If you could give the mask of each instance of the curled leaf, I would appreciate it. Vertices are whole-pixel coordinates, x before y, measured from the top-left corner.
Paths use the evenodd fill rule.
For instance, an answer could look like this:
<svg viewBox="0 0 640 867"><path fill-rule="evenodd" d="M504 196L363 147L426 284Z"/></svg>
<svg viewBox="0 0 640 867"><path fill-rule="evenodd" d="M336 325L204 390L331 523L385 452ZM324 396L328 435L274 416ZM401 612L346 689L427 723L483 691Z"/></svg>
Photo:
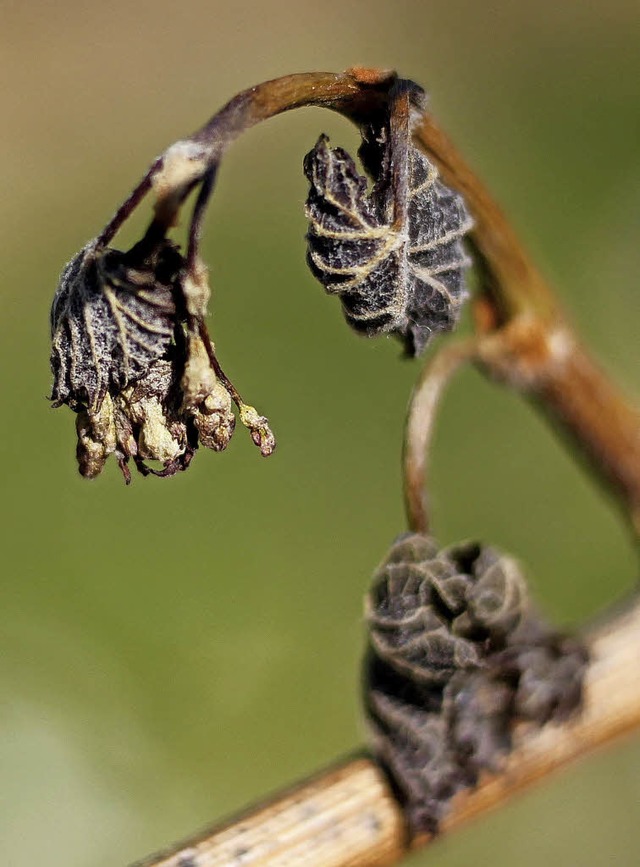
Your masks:
<svg viewBox="0 0 640 867"><path fill-rule="evenodd" d="M87 407L97 411L108 390L119 391L145 374L152 363L164 356L173 336L176 311L175 292L183 260L175 246L165 239L146 250L141 242L126 253L111 248L98 248L92 241L63 270L51 309L52 348L51 361L54 377L52 400L56 406L66 403L73 407Z"/></svg>
<svg viewBox="0 0 640 867"><path fill-rule="evenodd" d="M510 748L513 723L524 719L538 724L560 719L580 708L587 653L578 641L558 634L536 613L528 597L525 581L515 561L490 547L466 543L438 552L432 540L420 535L402 536L375 574L365 611L369 630L369 649L365 665L365 696L367 717L374 751L391 774L402 797L412 829L435 832L455 792L475 785L483 770L496 770Z"/></svg>
<svg viewBox="0 0 640 867"><path fill-rule="evenodd" d="M433 333L453 329L466 294L464 272L470 263L461 242L473 224L462 197L441 183L436 167L411 142L406 113L392 113L385 125L366 128L360 155L374 183L369 191L366 177L359 173L351 156L341 148L330 148L328 138L323 134L304 160L304 172L310 184L305 213L309 220L307 261L312 272L329 293L339 295L348 324L368 337L388 332L400 336L409 354L421 354Z"/></svg>

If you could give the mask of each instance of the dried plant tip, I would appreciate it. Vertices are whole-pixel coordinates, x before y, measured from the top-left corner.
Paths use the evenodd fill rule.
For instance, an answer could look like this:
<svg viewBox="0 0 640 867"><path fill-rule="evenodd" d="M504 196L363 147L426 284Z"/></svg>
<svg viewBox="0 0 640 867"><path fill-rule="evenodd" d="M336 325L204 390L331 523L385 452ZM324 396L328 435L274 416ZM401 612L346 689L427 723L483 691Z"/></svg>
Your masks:
<svg viewBox="0 0 640 867"><path fill-rule="evenodd" d="M81 475L92 479L100 473L108 456L115 452L126 480L131 476L126 465L131 459L142 474L167 477L187 468L198 445L217 451L225 450L236 427L231 396L212 370L199 337L192 335L187 344L186 357L183 362L174 347L169 358L159 360L150 366L145 376L113 397L108 393L98 410L83 409L78 416L78 458ZM255 440L265 455L273 451L274 441L266 420L250 407L243 417ZM149 466L145 461L161 462L161 470Z"/></svg>
<svg viewBox="0 0 640 867"><path fill-rule="evenodd" d="M84 477L93 478L100 473L108 456L114 452L126 482L130 482L130 473L127 464L131 458L141 473L169 476L187 467L194 450L187 420L174 410L175 365L164 359L151 365L145 377L124 389L113 397L108 393L97 411L88 408L79 412L77 421L78 437L77 454L80 472ZM159 471L146 465L147 460L160 462L163 468Z"/></svg>
<svg viewBox="0 0 640 867"><path fill-rule="evenodd" d="M217 387L218 381L210 361L208 353L200 336L196 333L191 332L188 336L185 362L181 380L182 408L186 411L193 410L207 399ZM229 407L231 403L230 396L228 402Z"/></svg>
<svg viewBox="0 0 640 867"><path fill-rule="evenodd" d="M190 331L188 339L188 356L182 383L184 398L183 408L193 415L202 444L217 451L223 450L227 446L235 427L235 418L232 411L232 403L236 403L242 424L249 429L253 441L260 449L262 456L269 456L274 451L276 443L266 417L259 415L254 407L245 404L237 390L221 368L216 356L214 347L204 326L200 324L197 332Z"/></svg>
<svg viewBox="0 0 640 867"><path fill-rule="evenodd" d="M269 425L267 418L259 415L256 409L252 406L241 404L239 408L240 418L243 425L249 429L251 437L254 443L260 450L261 456L266 457L271 455L275 449L276 445L275 437Z"/></svg>
<svg viewBox="0 0 640 867"><path fill-rule="evenodd" d="M437 169L411 142L406 98L392 102L391 114L380 124L366 127L360 156L375 185L368 191L366 178L358 173L353 159L341 148L330 149L327 136L321 136L313 150L305 157L304 172L311 185L305 211L309 221L307 261L313 273L329 293L340 296L347 321L356 330L368 336L390 333L401 337L409 354L421 354L433 333L453 329L466 294L464 272L470 263L461 242L473 224L462 197L439 182Z"/></svg>
<svg viewBox="0 0 640 867"><path fill-rule="evenodd" d="M206 318L211 294L208 277L208 269L198 256L192 266L185 275L182 285L182 292L184 299L187 313L200 321Z"/></svg>
<svg viewBox="0 0 640 867"><path fill-rule="evenodd" d="M113 405L108 394L97 412L92 412L85 410L80 411L76 417L76 425L78 440L76 452L80 473L86 478L92 479L100 474L109 455L115 452L117 444L116 432L113 415Z"/></svg>
<svg viewBox="0 0 640 867"><path fill-rule="evenodd" d="M145 377L116 396L115 405L119 411L115 422L124 456L136 458L138 462L142 460L160 461L166 468L177 464L186 451L189 437L186 422L175 409L175 396L177 365L164 358L151 366Z"/></svg>
<svg viewBox="0 0 640 867"><path fill-rule="evenodd" d="M52 367L54 374L53 405L66 403L78 412L77 429L78 436L77 457L81 475L91 479L100 474L109 455L114 453L127 484L131 476L128 464L131 460L141 474L167 477L187 468L199 444L218 452L226 449L236 426L232 403L237 402L242 420L263 455L271 455L276 443L266 418L242 402L236 390L220 368L203 319L209 298L207 270L196 254L191 269L170 242L151 238L150 233L127 253L98 247L93 241L65 268L52 306ZM160 468L147 464L158 461Z"/></svg>
<svg viewBox="0 0 640 867"><path fill-rule="evenodd" d="M235 418L232 408L232 398L229 392L218 379L214 371L206 348L199 334L191 332L188 337L187 357L181 383L181 388L183 399L182 408L184 412L192 417L202 445L215 451L223 451L229 443L235 427Z"/></svg>
<svg viewBox="0 0 640 867"><path fill-rule="evenodd" d="M203 402L201 406L193 415L194 423L197 430L201 444L214 451L222 451L227 447L234 431L236 422L231 405L231 400L227 392L221 385L217 384L214 390Z"/></svg>
<svg viewBox="0 0 640 867"><path fill-rule="evenodd" d="M587 654L578 641L557 634L537 615L528 598L525 581L514 560L491 548L467 543L438 552L432 540L415 534L400 538L376 573L366 608L371 640L365 666L365 701L374 752L386 767L403 799L412 830L435 832L455 792L475 785L482 770L496 770L511 745L511 729L519 719L541 724L564 717L580 709Z"/></svg>

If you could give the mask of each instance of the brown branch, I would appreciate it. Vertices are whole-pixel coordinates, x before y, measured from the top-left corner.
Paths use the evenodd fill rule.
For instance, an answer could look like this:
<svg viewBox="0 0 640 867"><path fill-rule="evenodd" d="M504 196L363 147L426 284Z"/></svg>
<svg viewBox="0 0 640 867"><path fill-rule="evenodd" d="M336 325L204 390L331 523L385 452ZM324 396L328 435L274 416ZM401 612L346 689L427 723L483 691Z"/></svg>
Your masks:
<svg viewBox="0 0 640 867"><path fill-rule="evenodd" d="M411 849L428 845L434 838L424 836L409 842L401 810L373 759L362 756L337 765L233 819L205 831L163 853L140 862L135 867L221 867L227 865L270 867L286 864L308 867L359 867L395 864ZM458 794L442 826L442 834L449 834L470 820L509 801L518 792L578 758L640 726L640 603L635 606L591 631L586 636L592 659L586 676L584 708L579 717L562 725L548 725L540 729L524 726L515 732L514 747L500 774L486 777L476 789Z"/></svg>
<svg viewBox="0 0 640 867"><path fill-rule="evenodd" d="M382 774L370 758L361 757L339 764L247 813L198 835L167 852L141 862L135 867L218 867L234 865L304 865L308 867L342 867L360 865L384 865L396 863L406 851L404 820Z"/></svg>
<svg viewBox="0 0 640 867"><path fill-rule="evenodd" d="M109 243L151 189L155 190L155 222L167 229L175 224L178 212L186 197L208 172L214 171L227 148L244 132L259 123L284 112L307 106L325 107L342 114L358 124L372 118L385 105L390 90L397 79L395 71L360 68L353 68L341 73L299 73L264 82L240 93L233 98L194 134L171 145L150 167L147 172L100 234L98 241L102 246Z"/></svg>
<svg viewBox="0 0 640 867"><path fill-rule="evenodd" d="M416 383L407 414L403 452L405 505L410 529L420 532L428 531L427 493L429 446L436 420L437 409L447 384L460 365L472 360L516 390L535 399L539 407L570 439L576 450L588 459L592 468L611 488L624 496L628 514L636 531L640 535L640 414L616 395L610 382L574 337L568 327L558 321L552 326L537 317L521 314L501 328L461 343L448 344L425 365Z"/></svg>
<svg viewBox="0 0 640 867"><path fill-rule="evenodd" d="M407 412L403 449L403 475L405 506L409 529L415 532L427 534L429 530L427 491L428 458L439 404L449 380L461 365L478 356L478 342L475 338L462 342L449 344L425 364L414 388Z"/></svg>
<svg viewBox="0 0 640 867"><path fill-rule="evenodd" d="M424 114L414 128L414 139L437 163L445 181L463 193L476 222L473 239L483 278L483 293L475 304L480 331L491 337L483 343L482 363L489 373L529 396L568 436L570 440L586 458L597 476L619 500L636 531L640 534L640 414L605 376L576 338L562 314L552 291L527 254L503 213L489 193L430 115Z"/></svg>
<svg viewBox="0 0 640 867"><path fill-rule="evenodd" d="M546 282L528 255L506 217L489 192L430 114L425 113L414 128L414 137L417 145L423 148L435 161L444 180L463 194L476 222L472 237L487 272L484 290L488 292L493 303L499 324L507 322L519 314L533 312L544 319L557 317L559 306Z"/></svg>
<svg viewBox="0 0 640 867"><path fill-rule="evenodd" d="M578 453L583 455L596 475L619 497L635 531L640 535L640 412L624 400L564 322L558 321L550 325L535 317L522 315L481 341L479 345L479 358L490 374L531 397L547 416L556 423Z"/></svg>

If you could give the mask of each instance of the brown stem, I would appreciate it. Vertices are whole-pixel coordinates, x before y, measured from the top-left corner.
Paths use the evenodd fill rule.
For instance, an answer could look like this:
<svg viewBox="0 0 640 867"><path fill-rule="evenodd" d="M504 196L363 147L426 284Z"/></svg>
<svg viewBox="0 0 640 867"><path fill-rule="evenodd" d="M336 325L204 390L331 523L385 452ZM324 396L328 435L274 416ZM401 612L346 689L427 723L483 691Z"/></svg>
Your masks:
<svg viewBox="0 0 640 867"><path fill-rule="evenodd" d="M551 420L557 424L598 475L621 500L636 532L640 533L640 412L623 400L606 377L563 322L548 324L535 317L522 315L501 329L482 338L479 343L479 359L490 374L532 398Z"/></svg>
<svg viewBox="0 0 640 867"><path fill-rule="evenodd" d="M219 362L206 326L201 322L192 322L191 328L197 331L204 345L211 366L215 373L217 378L222 384L239 410L246 405L239 392L223 370Z"/></svg>
<svg viewBox="0 0 640 867"><path fill-rule="evenodd" d="M448 345L425 364L412 394L406 418L403 455L405 508L410 530L425 534L429 531L427 480L429 448L435 424L437 406L451 377L463 363L472 359L477 355L477 340L471 339L463 342Z"/></svg>
<svg viewBox="0 0 640 867"><path fill-rule="evenodd" d="M534 313L544 319L556 318L559 306L546 282L535 266L503 212L488 191L429 113L424 113L414 127L414 140L436 163L444 181L462 193L475 220L475 225L471 237L485 273L483 289L490 297L496 316L496 325L505 324L520 313Z"/></svg>
<svg viewBox="0 0 640 867"><path fill-rule="evenodd" d="M117 232L142 201L152 187L152 181L162 164L162 158L158 158L150 167L145 175L123 203L119 207L114 215L101 232L97 239L100 246L105 246L109 244Z"/></svg>
<svg viewBox="0 0 640 867"><path fill-rule="evenodd" d="M596 474L619 500L636 531L640 533L640 414L605 376L573 335L550 288L531 260L497 204L429 114L423 114L414 125L414 141L437 162L444 180L463 194L476 222L472 237L483 280L482 294L475 304L480 331L491 335L481 360L489 373L528 395L556 422L585 456Z"/></svg>
<svg viewBox="0 0 640 867"><path fill-rule="evenodd" d="M231 100L198 131L190 137L191 141L214 148L218 152L223 150L242 133L256 124L286 111L309 106L325 107L343 114L358 123L368 120L386 104L389 91L398 78L395 72L387 70L353 68L341 73L299 73L264 82L239 94Z"/></svg>
<svg viewBox="0 0 640 867"><path fill-rule="evenodd" d="M217 166L213 165L207 171L203 177L202 183L195 203L189 229L189 233L187 253L187 270L192 273L198 266L197 260L199 245L201 239L204 216L206 208L214 188Z"/></svg>
<svg viewBox="0 0 640 867"><path fill-rule="evenodd" d="M372 758L362 757L338 765L226 823L220 824L158 855L138 863L137 867L217 867L236 864L273 867L287 863L315 867L358 867L397 864L411 848L400 808ZM547 778L551 773L640 726L640 603L587 633L591 661L586 675L584 708L579 717L565 723L538 728L522 725L514 735L515 746L500 773L485 777L477 788L457 795L441 829L444 836L482 814L505 803L529 785ZM413 841L413 849L427 845L434 839L424 836Z"/></svg>
<svg viewBox="0 0 640 867"><path fill-rule="evenodd" d="M332 109L359 123L372 118L386 103L390 89L398 79L394 71L360 68L353 68L342 73L299 73L264 82L240 93L231 100L194 134L170 147L153 164L101 233L98 240L101 245L108 244L151 189L156 191L155 222L167 229L175 224L178 212L189 192L218 163L227 147L242 133L258 123L284 112L306 106L316 106Z"/></svg>

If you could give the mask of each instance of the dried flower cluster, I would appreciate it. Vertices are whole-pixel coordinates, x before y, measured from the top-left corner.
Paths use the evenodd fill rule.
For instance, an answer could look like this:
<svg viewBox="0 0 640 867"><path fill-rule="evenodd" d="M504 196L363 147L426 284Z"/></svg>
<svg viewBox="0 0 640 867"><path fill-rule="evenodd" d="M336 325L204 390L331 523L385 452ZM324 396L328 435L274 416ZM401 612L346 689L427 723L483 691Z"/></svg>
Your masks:
<svg viewBox="0 0 640 867"><path fill-rule="evenodd" d="M77 413L77 459L82 476L93 479L101 472L108 457L114 453L126 481L130 482L129 460L141 473L167 477L187 468L199 444L218 452L227 447L235 426L232 400L239 404L241 418L264 455L272 453L275 443L266 419L238 399L237 393L219 369L204 321L209 292L204 267L189 270L177 247L165 238L149 234L126 253L91 242L64 268L51 310L53 390L53 406L68 405ZM158 462L158 467L149 466L148 461Z"/></svg>
<svg viewBox="0 0 640 867"><path fill-rule="evenodd" d="M549 627L532 608L524 579L515 561L488 547L469 542L439 552L432 539L412 533L399 539L377 572L366 605L371 642L365 668L366 707L374 752L388 769L402 799L413 831L435 832L455 792L475 785L482 770L495 771L511 745L511 729L516 720L539 724L564 718L580 708L587 653L576 640L560 635Z"/></svg>

